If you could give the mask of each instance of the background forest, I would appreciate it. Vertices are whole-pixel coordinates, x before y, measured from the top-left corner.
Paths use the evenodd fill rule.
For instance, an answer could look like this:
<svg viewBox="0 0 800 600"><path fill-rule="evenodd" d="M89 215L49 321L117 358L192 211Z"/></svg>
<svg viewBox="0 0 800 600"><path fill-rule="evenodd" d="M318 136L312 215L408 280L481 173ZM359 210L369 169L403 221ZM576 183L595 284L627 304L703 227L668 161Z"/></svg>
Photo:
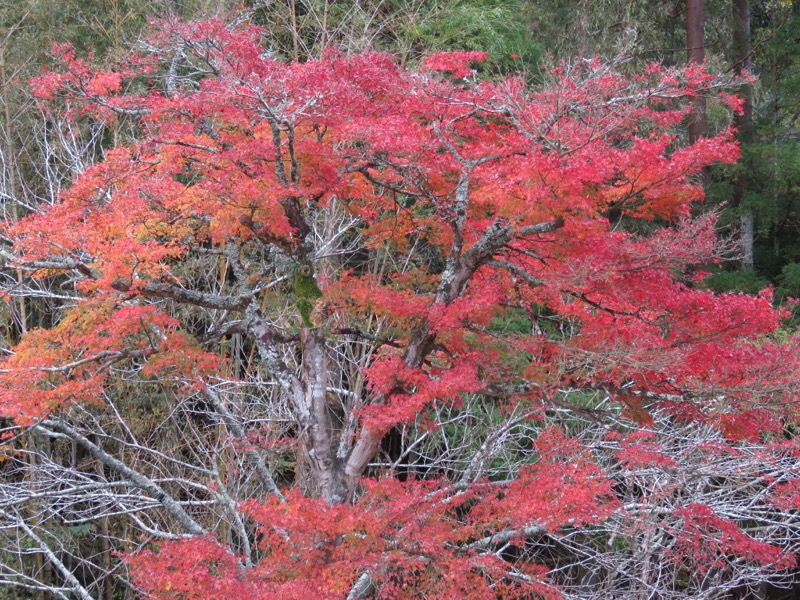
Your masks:
<svg viewBox="0 0 800 600"><path fill-rule="evenodd" d="M22 0L0 6L0 196L3 211L0 322L6 359L0 374L0 599L246 598L793 598L800 588L800 451L797 447L798 348L795 297L800 297L800 2L781 0L483 0L248 1ZM339 95L311 132L267 115L278 151L273 184L310 200L294 212L282 198L289 226L309 243L260 224L258 210L211 218L204 194L234 186L206 187L211 173L247 171L261 133L238 113L251 89L226 58L308 66L279 71L288 97L269 105L288 110L314 76ZM563 192L576 206L530 214L491 195L491 186L536 187L513 169L527 135L553 155L575 140L597 122L609 127L599 143L610 160L657 164L623 195L618 174L583 180L565 160L551 175L562 182L575 176L584 188ZM197 192L172 220L163 218L146 244L126 246L119 219L140 213L133 202L93 229L87 224L106 207L96 190L117 198L172 198L170 188L147 187L161 177ZM545 135L496 98L523 98L506 81L555 92L541 103ZM408 117L388 142L356 118L329 117L348 103ZM466 110L434 127L438 108L405 103L418 94L445 98ZM338 169L333 202L304 177ZM661 355L641 351L635 320L648 320ZM479 169L497 159L476 142L510 149L490 182ZM231 114L199 97L218 79ZM468 185L481 203L459 222L459 195ZM168 174L126 168L152 159L181 166ZM419 296L453 310L432 326ZM410 149L442 165L442 171L409 168ZM116 256L134 254L141 278L123 277ZM442 190L452 183L453 213L437 213ZM65 200L92 206L81 218L58 209ZM198 245L181 255L165 241L192 238ZM241 158L200 159L194 151L220 157L241 142ZM418 74L426 70L445 73L439 87ZM248 25L258 26L258 56L251 51ZM661 133L661 147L636 146L641 139ZM458 362L464 355L479 363L476 377ZM742 158L732 161L731 120ZM391 66L366 53L372 50L393 55ZM159 105L160 97L181 97L180 107ZM580 164L603 170L599 153ZM51 243L66 250L56 257L40 250ZM685 364L712 355L704 371ZM661 292L686 304L659 305ZM496 269L499 290L481 268ZM428 134L440 147L419 150ZM641 286L643 299L618 291ZM672 175L683 155L692 165ZM500 229L503 241L482 252Z"/></svg>

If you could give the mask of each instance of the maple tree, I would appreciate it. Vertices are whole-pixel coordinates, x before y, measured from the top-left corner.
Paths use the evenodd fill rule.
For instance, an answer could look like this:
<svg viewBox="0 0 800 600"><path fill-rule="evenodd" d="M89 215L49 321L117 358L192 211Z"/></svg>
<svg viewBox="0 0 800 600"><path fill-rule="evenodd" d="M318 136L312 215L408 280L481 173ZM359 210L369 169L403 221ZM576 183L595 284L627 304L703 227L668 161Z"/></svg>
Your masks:
<svg viewBox="0 0 800 600"><path fill-rule="evenodd" d="M0 409L18 438L27 432L76 446L96 463L107 498L90 509L66 500L50 516L119 514L161 548L130 552L127 564L140 591L158 598L303 597L556 597L571 586L564 557L547 556L531 541L549 536L577 571L612 572L621 552L640 565L619 570L622 590L663 581L677 593L708 583L706 564L720 589L781 574L795 563L797 472L795 445L781 436L795 419L799 342L780 327L788 311L774 308L769 289L756 296L713 293L702 286L702 266L720 257L713 217L690 218L689 205L703 195L695 177L708 165L738 157L731 130L681 146L679 132L698 93L714 98L717 82L696 65L677 70L654 66L634 77L594 60L561 66L540 89L528 89L521 77L479 82L471 69L486 57L478 52L433 54L416 70L399 67L390 55L328 53L318 60L286 64L269 58L255 26L167 21L120 70L100 70L66 46L57 48L61 66L33 82L42 106L71 120L112 123L125 141L81 173L56 203L3 226L5 267L28 277L7 287L9 298L50 281L64 305L12 347L0 373ZM698 462L724 455L760 484L736 485L742 474L697 471ZM56 552L47 557L72 594L93 597ZM728 499L752 498L750 507L726 513L702 487L728 488ZM159 425L132 424L136 415L179 422L180 436L158 441ZM70 471L63 497L90 484ZM284 480L274 465L288 455L293 476ZM696 487L661 481L690 472ZM659 559L671 564L671 575L651 567ZM720 94L719 104L736 109L737 101Z"/></svg>

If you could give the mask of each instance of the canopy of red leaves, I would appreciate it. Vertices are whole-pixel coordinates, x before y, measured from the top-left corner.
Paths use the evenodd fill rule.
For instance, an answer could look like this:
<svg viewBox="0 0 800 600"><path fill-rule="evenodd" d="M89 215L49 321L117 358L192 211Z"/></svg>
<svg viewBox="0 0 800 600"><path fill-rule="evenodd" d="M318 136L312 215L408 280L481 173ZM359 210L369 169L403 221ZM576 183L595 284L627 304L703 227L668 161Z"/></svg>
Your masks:
<svg viewBox="0 0 800 600"><path fill-rule="evenodd" d="M151 41L152 55L133 57L124 71L102 71L60 47L61 69L40 76L34 89L47 106L68 107L73 117L132 122L129 141L81 174L56 205L2 228L21 264L38 265L37 277L63 272L80 273L80 300L50 329L33 331L16 346L0 374L2 415L27 425L74 402L100 401L110 363L137 360L148 374L188 386L217 370L220 362L181 330L185 325L149 298L212 305L183 263L200 250L263 246L308 259L311 222L334 205L359 222L361 246L405 256L416 243L437 260L416 263L375 276L357 268L320 277L322 313L357 327L369 317L383 319L392 341L378 348L367 374L373 402L356 415L362 427L381 432L413 419L433 403L457 403L465 393L492 393L511 384L546 404L551 392L563 388L605 389L643 424L648 418L643 398L679 416L716 423L733 439L752 439L780 427L797 384L798 342L773 336L786 313L773 307L769 289L758 296L711 293L694 276L696 266L712 264L718 257L713 218L690 219L689 205L703 196L697 177L711 163L735 161L738 149L729 130L680 148L679 129L687 113L685 98L713 93L714 80L697 67L681 71L656 66L633 78L598 62L586 61L554 70L543 87L530 91L521 79L469 82L470 64L485 58L480 52L429 56L419 71L400 67L390 56L374 53L346 56L334 52L302 64L279 63L263 52L256 27L231 28L212 20L201 24L164 23ZM384 597L492 598L549 595L541 567L510 567L480 541L497 532L539 526L543 531L597 524L617 508L612 483L577 442L555 431L536 441L539 459L508 484L477 483L455 491L444 482L369 481L356 503L331 506L290 491L288 501L247 502L242 508L258 525L260 560L231 555L211 536L172 543L130 559L133 572L143 589L161 598L326 598L345 594L361 573L368 573ZM673 552L713 562L726 555L773 564L779 555L701 506L688 506ZM175 46L203 49L192 84L168 79L162 90L145 85ZM675 468L647 439L624 441L617 458L630 468L645 464ZM541 325L500 335L492 324L513 307ZM612 211L620 218L663 224L651 236L625 232L608 219ZM424 361L411 362L407 350L421 330L429 337ZM781 486L775 502L796 504L795 484Z"/></svg>

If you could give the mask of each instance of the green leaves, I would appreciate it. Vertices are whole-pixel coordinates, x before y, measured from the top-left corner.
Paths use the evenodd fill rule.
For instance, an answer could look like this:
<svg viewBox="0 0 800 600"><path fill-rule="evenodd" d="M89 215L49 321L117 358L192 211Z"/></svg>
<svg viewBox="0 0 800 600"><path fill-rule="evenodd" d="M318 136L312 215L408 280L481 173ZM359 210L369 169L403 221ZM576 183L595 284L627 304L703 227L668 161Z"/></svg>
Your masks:
<svg viewBox="0 0 800 600"><path fill-rule="evenodd" d="M296 305L302 319L303 323L306 327L313 327L311 316L314 309L314 301L322 297L322 292L319 288L314 275L313 268L309 263L296 266L294 277L294 291L296 298Z"/></svg>

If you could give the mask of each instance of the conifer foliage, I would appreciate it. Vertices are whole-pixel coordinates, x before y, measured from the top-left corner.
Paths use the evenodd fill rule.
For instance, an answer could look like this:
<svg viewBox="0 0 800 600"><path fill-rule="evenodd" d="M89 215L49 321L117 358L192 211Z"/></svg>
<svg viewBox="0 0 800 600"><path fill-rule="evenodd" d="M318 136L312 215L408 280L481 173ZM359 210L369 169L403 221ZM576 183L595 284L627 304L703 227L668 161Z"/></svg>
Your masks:
<svg viewBox="0 0 800 600"><path fill-rule="evenodd" d="M708 164L736 161L738 151L730 130L680 146L678 133L699 93L733 110L737 108L699 66L671 70L655 66L634 77L594 60L562 66L531 90L520 77L480 82L473 71L486 56L479 52L435 54L411 71L384 54L326 54L318 60L288 64L271 59L255 26L167 21L120 70L100 70L65 46L57 49L60 65L34 81L41 106L77 123L104 122L123 140L77 178L57 203L3 226L5 265L33 281L46 281L68 301L41 327L25 334L2 364L0 409L18 428L79 445L122 484L150 501L133 510L124 494L108 497L154 547L130 554L127 563L137 587L156 598L556 597L569 588L566 558L579 556L577 535L597 535L597 548L635 547L643 529L673 568L672 590L689 589L685 566L702 564L716 572L776 572L794 565L787 536L744 526L753 515L724 511L652 480L656 471L674 478L697 476L698 457L755 449L746 471L763 479L757 497L764 515L789 514L796 506L798 482L780 460L797 451L782 435L794 420L800 355L796 341L779 330L786 313L773 307L769 289L757 296L712 293L702 286L703 268L719 256L712 217L691 218L689 205L703 196L697 177ZM118 395L137 391L193 405L209 422L197 425L197 444L169 464L209 463L172 478L161 477L166 449L144 462L105 450L116 442L80 433L88 414L103 415ZM696 440L681 447L663 431L705 431L714 448ZM138 451L145 436L133 427L117 445ZM461 459L445 459L454 448L431 440L465 438ZM535 552L537 539L561 539L552 555ZM655 571L624 578L652 586ZM399 439L400 451L386 450L389 438ZM204 443L220 452L203 458Z"/></svg>

